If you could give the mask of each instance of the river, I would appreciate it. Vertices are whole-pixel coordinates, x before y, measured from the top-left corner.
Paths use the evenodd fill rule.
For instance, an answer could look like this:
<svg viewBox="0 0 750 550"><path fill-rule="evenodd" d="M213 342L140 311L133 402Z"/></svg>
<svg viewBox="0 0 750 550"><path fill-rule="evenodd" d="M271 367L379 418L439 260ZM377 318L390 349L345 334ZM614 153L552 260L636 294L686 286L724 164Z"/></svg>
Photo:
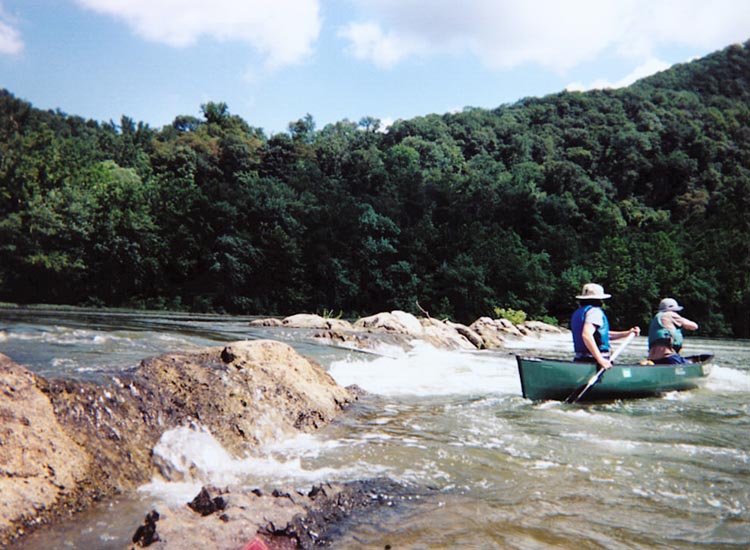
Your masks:
<svg viewBox="0 0 750 550"><path fill-rule="evenodd" d="M356 353L310 343L308 331L249 327L249 317L75 310L0 309L0 352L44 376L102 380L134 366L145 357L248 338L272 338L284 341L321 363L341 385L357 384L370 393L342 418L316 433L287 440L267 441L255 456L233 460L208 433L177 429L165 435L155 452L196 477L185 483L168 483L155 479L136 493L109 501L52 532L34 534L13 548L26 550L81 549L122 549L147 511L165 501L184 504L205 483L272 487L282 483L304 488L326 480L343 481L381 476L438 490L432 496L356 518L342 530L334 548L466 549L750 549L750 341L687 337L686 353L714 352L714 366L702 389L654 398L573 407L555 402L534 403L522 398L514 353L564 357L571 353L568 337L530 338L505 351L451 352L420 345L409 351L382 348L379 355ZM638 337L626 350L621 360L644 358L646 338Z"/></svg>

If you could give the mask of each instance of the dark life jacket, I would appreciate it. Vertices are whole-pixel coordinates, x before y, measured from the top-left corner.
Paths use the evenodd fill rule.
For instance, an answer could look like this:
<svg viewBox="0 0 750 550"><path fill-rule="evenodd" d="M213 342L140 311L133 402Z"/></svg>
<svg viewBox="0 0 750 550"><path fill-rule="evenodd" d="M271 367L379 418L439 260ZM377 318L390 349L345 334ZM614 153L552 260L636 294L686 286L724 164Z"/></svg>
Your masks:
<svg viewBox="0 0 750 550"><path fill-rule="evenodd" d="M683 335L682 330L677 326L671 331L663 326L662 318L665 312L658 312L652 320L649 329L649 349L656 345L663 345L672 348L679 353L683 343Z"/></svg>

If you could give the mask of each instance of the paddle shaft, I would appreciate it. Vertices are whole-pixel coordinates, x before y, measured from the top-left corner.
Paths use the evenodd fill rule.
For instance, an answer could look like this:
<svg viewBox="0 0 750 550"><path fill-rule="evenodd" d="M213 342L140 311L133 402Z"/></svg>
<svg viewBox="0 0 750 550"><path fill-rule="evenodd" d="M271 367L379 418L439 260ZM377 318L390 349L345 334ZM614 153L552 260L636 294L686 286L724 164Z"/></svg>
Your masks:
<svg viewBox="0 0 750 550"><path fill-rule="evenodd" d="M605 371L605 368L599 368L594 375L590 378L585 386L579 391L572 394L564 401L567 403L576 403L593 385L597 383L600 378ZM619 356L628 344L635 338L636 334L632 331L619 346L618 348L609 359L610 363L613 363L615 359ZM571 399L574 395L576 396L572 399Z"/></svg>
<svg viewBox="0 0 750 550"><path fill-rule="evenodd" d="M636 334L635 332L631 332L625 339L618 347L610 358L610 363L613 363L618 356L619 356L628 344L635 338Z"/></svg>

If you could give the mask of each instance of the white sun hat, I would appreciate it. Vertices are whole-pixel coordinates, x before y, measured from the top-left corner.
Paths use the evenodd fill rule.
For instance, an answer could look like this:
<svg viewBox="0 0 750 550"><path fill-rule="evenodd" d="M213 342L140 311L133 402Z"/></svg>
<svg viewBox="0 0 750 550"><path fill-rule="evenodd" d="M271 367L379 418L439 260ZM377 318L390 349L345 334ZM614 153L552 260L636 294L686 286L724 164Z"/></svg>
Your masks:
<svg viewBox="0 0 750 550"><path fill-rule="evenodd" d="M582 291L580 295L576 296L577 299L607 299L611 297L611 295L604 292L603 286L595 283L588 283L583 286Z"/></svg>

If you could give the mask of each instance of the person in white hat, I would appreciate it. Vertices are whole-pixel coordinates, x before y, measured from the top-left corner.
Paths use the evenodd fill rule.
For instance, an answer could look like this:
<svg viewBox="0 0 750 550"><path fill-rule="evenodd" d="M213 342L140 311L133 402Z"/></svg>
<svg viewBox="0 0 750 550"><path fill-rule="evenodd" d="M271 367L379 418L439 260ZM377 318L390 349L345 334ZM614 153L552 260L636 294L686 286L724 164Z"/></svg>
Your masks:
<svg viewBox="0 0 750 550"><path fill-rule="evenodd" d="M684 364L685 360L679 355L683 342L683 329L694 331L698 329L698 324L681 316L678 312L683 309L674 298L664 298L659 305L659 310L652 320L649 329L649 352L648 359L656 364Z"/></svg>
<svg viewBox="0 0 750 550"><path fill-rule="evenodd" d="M571 328L573 339L575 355L575 361L594 362L604 369L609 369L612 365L609 359L610 351L610 341L624 338L631 333L640 334L640 328L636 326L624 331L610 331L609 322L603 308L603 301L612 296L606 293L601 285L594 283L588 283L583 286L581 294L575 297L579 300L580 307L573 314L571 318Z"/></svg>

